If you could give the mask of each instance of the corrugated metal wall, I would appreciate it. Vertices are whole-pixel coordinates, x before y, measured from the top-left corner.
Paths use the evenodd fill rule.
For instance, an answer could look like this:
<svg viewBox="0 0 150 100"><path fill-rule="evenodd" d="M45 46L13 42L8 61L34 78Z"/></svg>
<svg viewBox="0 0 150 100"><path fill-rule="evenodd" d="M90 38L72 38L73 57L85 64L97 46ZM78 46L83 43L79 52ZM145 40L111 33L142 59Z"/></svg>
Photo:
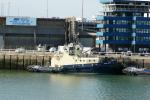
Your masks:
<svg viewBox="0 0 150 100"><path fill-rule="evenodd" d="M59 45L64 45L65 43L65 35L68 27L66 25L66 19L53 19L41 18L37 18L37 26L26 26L6 25L6 18L4 17L0 17L0 48L3 47L4 47L7 49L13 49L21 47L25 47L27 49L35 49L36 46L40 44L45 45L48 47L53 46L57 47ZM93 46L95 45L95 41L92 36L91 36L87 33L83 34L79 34L85 36L80 39L82 44L85 46Z"/></svg>
<svg viewBox="0 0 150 100"><path fill-rule="evenodd" d="M45 45L49 47L49 46L53 46L57 47L59 45L63 45L65 43L64 36L56 36L58 35L54 36L55 35L51 36L47 35L38 36L34 37L33 35L21 35L17 36L16 34L16 36L12 36L6 35L5 38L5 48L10 49L10 48L13 49L21 47L23 47L27 49L35 49L37 45L42 44L40 45Z"/></svg>
<svg viewBox="0 0 150 100"><path fill-rule="evenodd" d="M63 45L65 42L65 19L37 19L37 26L14 26L2 25L2 27L0 27L0 31L4 33L5 34L1 34L5 41L5 48L8 49L14 49L20 47L25 47L27 49L35 49L38 44L40 44L48 46L54 46ZM5 18L2 19L5 20ZM0 41L1 43L1 39Z"/></svg>

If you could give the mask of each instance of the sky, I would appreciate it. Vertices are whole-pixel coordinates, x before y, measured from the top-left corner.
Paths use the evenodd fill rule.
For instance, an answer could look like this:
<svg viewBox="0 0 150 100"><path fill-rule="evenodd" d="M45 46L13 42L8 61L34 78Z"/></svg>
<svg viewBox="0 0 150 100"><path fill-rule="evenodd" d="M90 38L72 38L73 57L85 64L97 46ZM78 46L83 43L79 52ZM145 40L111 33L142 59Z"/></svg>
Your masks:
<svg viewBox="0 0 150 100"><path fill-rule="evenodd" d="M20 16L37 17L45 17L43 18L47 17L47 0L0 0L0 15L3 16ZM58 17L63 18L73 16L77 17L81 17L82 15L82 0L48 0L48 17ZM90 18L95 15L98 14L99 9L99 1L97 0L84 0L84 17L86 18Z"/></svg>

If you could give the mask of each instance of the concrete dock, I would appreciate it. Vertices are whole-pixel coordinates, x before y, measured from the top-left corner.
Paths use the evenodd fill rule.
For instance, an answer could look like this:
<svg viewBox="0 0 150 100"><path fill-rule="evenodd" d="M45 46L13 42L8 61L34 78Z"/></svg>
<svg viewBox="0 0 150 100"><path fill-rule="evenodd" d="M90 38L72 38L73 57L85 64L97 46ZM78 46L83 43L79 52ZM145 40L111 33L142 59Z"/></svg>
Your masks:
<svg viewBox="0 0 150 100"><path fill-rule="evenodd" d="M48 65L50 63L52 54L48 52L37 52L33 51L22 53L17 53L13 51L1 51L0 54L0 68L3 69L24 69L22 70L27 69L25 68L29 65Z"/></svg>
<svg viewBox="0 0 150 100"><path fill-rule="evenodd" d="M28 50L24 53L17 53L13 50L8 50L2 51L1 49L0 54L0 69L12 69L25 70L28 65L50 65L51 61L51 58L53 54L49 52L39 52L32 50ZM124 67L132 66L141 67L150 68L150 55L146 56L141 56L137 55L127 56L121 54L117 54L118 53L114 54L110 54L102 55L97 55L102 59L107 57L108 58L114 58L118 60L118 61L124 65Z"/></svg>

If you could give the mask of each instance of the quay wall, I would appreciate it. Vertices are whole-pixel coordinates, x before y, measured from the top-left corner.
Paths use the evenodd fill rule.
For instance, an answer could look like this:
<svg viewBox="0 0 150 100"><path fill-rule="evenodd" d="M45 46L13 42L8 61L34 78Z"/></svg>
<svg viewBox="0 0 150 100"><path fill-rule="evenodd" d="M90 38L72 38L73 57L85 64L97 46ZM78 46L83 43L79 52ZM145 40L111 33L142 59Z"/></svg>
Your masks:
<svg viewBox="0 0 150 100"><path fill-rule="evenodd" d="M11 70L16 69L21 70L25 70L28 65L49 65L50 61L51 61L51 57L52 55L48 53L42 52L37 52L35 53L22 53L24 54L20 53L0 53L0 69L11 69L9 70L13 69Z"/></svg>
<svg viewBox="0 0 150 100"><path fill-rule="evenodd" d="M37 52L33 51L33 52L20 53L16 53L13 51L6 51L4 52L0 51L0 69L7 69L14 70L12 69L21 70L25 70L28 65L50 65L51 62L51 58L53 54L52 54L49 52ZM102 59L107 58L115 58L118 62L122 63L124 67L134 66L140 68L150 68L150 56L146 56L142 57L137 55L135 56L125 56L113 54L109 55L105 55L101 56L103 55L98 56Z"/></svg>
<svg viewBox="0 0 150 100"><path fill-rule="evenodd" d="M150 68L150 56L140 56L137 54L138 55L127 56L120 54L110 54L112 55L107 55L103 57L111 58L115 58L118 62L123 63L121 64L125 67L130 67L145 68Z"/></svg>

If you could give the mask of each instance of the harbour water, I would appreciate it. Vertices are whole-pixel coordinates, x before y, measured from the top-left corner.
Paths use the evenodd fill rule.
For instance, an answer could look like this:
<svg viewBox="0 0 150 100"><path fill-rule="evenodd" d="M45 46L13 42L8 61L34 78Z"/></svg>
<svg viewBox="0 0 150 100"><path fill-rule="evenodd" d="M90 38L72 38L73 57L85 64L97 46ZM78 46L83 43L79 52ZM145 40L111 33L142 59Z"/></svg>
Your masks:
<svg viewBox="0 0 150 100"><path fill-rule="evenodd" d="M38 73L31 73L22 71L7 71L1 70L0 73L0 98L3 100L149 100L150 96L150 76L129 76L119 75L121 76L115 75L110 75L88 74L60 74Z"/></svg>

